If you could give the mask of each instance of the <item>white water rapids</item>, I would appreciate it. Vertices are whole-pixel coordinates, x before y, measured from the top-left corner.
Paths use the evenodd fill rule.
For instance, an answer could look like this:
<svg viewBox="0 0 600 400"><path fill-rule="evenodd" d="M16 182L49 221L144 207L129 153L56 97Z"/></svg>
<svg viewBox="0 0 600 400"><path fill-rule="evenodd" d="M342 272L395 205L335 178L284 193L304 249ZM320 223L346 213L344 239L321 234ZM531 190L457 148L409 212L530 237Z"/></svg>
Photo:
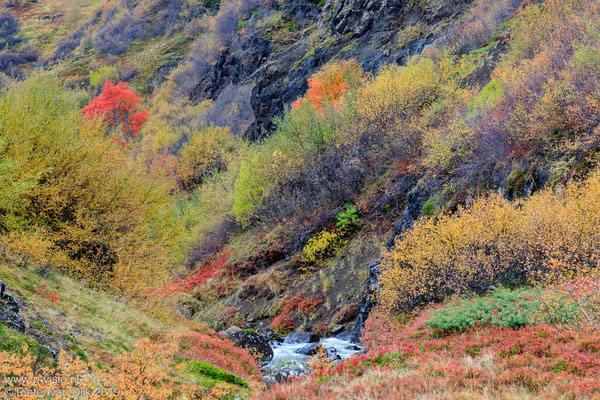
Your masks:
<svg viewBox="0 0 600 400"><path fill-rule="evenodd" d="M273 343L271 344L274 354L273 358L267 367L274 367L282 363L301 361L305 360L310 357L302 354L296 353L296 351L310 344L308 343L297 343L293 344L279 343ZM361 347L355 343L333 337L326 338L321 339L319 343L326 349L334 348L341 359L347 358L354 354L361 352L355 348Z"/></svg>

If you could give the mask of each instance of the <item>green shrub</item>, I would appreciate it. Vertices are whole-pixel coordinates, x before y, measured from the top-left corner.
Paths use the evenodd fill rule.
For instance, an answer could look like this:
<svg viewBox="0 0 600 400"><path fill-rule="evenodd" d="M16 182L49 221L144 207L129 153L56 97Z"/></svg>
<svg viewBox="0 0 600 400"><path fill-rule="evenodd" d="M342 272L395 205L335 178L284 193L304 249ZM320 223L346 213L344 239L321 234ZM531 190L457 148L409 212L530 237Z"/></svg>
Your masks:
<svg viewBox="0 0 600 400"><path fill-rule="evenodd" d="M473 299L463 299L447 307L434 310L426 323L431 327L446 331L464 331L475 325L481 325L490 324L505 327L516 328L528 325L532 325L537 321L536 316L540 308L540 303L534 299L534 289L526 289L512 290L504 288L497 288L490 295Z"/></svg>
<svg viewBox="0 0 600 400"><path fill-rule="evenodd" d="M104 66L97 69L93 71L90 71L89 75L90 85L93 87L99 87L103 85L107 81L113 82L118 80L118 72L117 67L113 65L114 66Z"/></svg>
<svg viewBox="0 0 600 400"><path fill-rule="evenodd" d="M310 238L303 250L303 261L309 264L323 265L323 261L329 258L334 257L342 252L348 243L347 236L357 229L360 223L360 219L358 215L358 209L352 204L347 203L344 207L344 209L337 214L336 228L331 230L323 230L318 234Z"/></svg>
<svg viewBox="0 0 600 400"><path fill-rule="evenodd" d="M39 345L37 342L21 334L17 331L13 329L0 324L0 351L16 352L21 353L26 347L30 350L35 350Z"/></svg>
<svg viewBox="0 0 600 400"><path fill-rule="evenodd" d="M199 374L210 378L234 384L243 387L247 388L248 384L242 379L235 375L228 373L221 369L205 363L198 361L191 361L188 366L188 371L195 374Z"/></svg>
<svg viewBox="0 0 600 400"><path fill-rule="evenodd" d="M346 204L343 211L339 212L337 215L337 219L336 226L340 232L345 235L350 233L358 227L360 223L360 218L358 215L358 209L352 204Z"/></svg>
<svg viewBox="0 0 600 400"><path fill-rule="evenodd" d="M79 358L85 362L88 362L89 360L88 356L87 355L83 349L81 349L81 347L76 344L74 344L70 346L71 351L73 351Z"/></svg>
<svg viewBox="0 0 600 400"><path fill-rule="evenodd" d="M436 214L437 212L436 198L432 197L426 201L422 207L422 214L426 216L432 216Z"/></svg>
<svg viewBox="0 0 600 400"><path fill-rule="evenodd" d="M484 108L491 108L495 106L498 102L503 92L503 88L500 82L496 79L492 79L481 91L468 105L471 113L473 115L480 110Z"/></svg>
<svg viewBox="0 0 600 400"><path fill-rule="evenodd" d="M81 109L91 103L91 98L89 94L85 92L76 92L73 97L75 102L80 109Z"/></svg>

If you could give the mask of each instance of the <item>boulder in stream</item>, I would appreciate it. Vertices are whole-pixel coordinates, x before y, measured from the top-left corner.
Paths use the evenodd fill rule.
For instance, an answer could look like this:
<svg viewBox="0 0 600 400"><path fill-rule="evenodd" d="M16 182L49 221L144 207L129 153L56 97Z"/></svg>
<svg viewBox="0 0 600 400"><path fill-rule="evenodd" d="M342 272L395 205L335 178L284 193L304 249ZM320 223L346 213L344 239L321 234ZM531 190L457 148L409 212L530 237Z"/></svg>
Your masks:
<svg viewBox="0 0 600 400"><path fill-rule="evenodd" d="M302 332L298 331L291 333L285 337L284 342L286 344L312 343L315 343L319 341L319 337L316 334L308 332Z"/></svg>
<svg viewBox="0 0 600 400"><path fill-rule="evenodd" d="M269 343L265 338L254 332L250 331L242 331L244 330L231 334L229 337L234 343L237 346L245 349L256 358L260 366L266 365L272 360L274 353Z"/></svg>
<svg viewBox="0 0 600 400"><path fill-rule="evenodd" d="M296 353L308 356L312 356L312 355L316 354L319 348L319 344L317 343L310 343L295 351Z"/></svg>

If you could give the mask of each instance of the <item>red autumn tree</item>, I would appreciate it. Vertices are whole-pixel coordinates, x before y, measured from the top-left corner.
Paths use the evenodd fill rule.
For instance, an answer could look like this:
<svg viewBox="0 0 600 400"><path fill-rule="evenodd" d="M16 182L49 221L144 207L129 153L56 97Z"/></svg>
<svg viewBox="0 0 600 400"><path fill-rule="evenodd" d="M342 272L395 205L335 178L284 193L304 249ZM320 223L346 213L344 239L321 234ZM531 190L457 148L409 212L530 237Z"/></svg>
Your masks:
<svg viewBox="0 0 600 400"><path fill-rule="evenodd" d="M143 124L148 118L148 114L146 110L139 107L140 99L135 90L129 88L128 82L120 82L116 85L110 82L106 82L103 87L103 91L99 96L94 98L91 103L82 110L84 118L102 118L107 126L108 133L116 135L125 145L136 137Z"/></svg>

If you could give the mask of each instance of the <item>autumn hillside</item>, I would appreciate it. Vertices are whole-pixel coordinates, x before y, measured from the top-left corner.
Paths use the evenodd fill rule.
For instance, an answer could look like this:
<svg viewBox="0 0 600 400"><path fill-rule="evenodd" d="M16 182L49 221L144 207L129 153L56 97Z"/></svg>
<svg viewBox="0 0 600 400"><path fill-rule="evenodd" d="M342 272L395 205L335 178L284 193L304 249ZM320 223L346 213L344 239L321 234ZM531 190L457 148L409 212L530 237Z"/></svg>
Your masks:
<svg viewBox="0 0 600 400"><path fill-rule="evenodd" d="M37 378L83 376L76 389L111 389L103 398L311 399L600 398L600 269L600 169L600 0L171 0L5 0L0 5L0 281L0 375L5 389L43 389L47 399L76 397L61 379L28 385ZM293 359L273 365L286 350Z"/></svg>
<svg viewBox="0 0 600 400"><path fill-rule="evenodd" d="M225 338L204 325L194 323L158 307L136 302L123 302L119 296L95 290L59 273L46 269L3 263L0 269L4 284L1 296L2 305L16 301L18 312L14 313L4 309L1 314L5 323L0 328L0 367L5 393L20 399L39 399L41 393L69 393L55 398L79 398L87 389L93 398L134 398L143 393L149 398L162 399L185 396L189 398L214 398L233 393L244 393L261 388L259 371L255 361L247 352L234 346ZM35 382L35 377L56 377L55 381Z"/></svg>

